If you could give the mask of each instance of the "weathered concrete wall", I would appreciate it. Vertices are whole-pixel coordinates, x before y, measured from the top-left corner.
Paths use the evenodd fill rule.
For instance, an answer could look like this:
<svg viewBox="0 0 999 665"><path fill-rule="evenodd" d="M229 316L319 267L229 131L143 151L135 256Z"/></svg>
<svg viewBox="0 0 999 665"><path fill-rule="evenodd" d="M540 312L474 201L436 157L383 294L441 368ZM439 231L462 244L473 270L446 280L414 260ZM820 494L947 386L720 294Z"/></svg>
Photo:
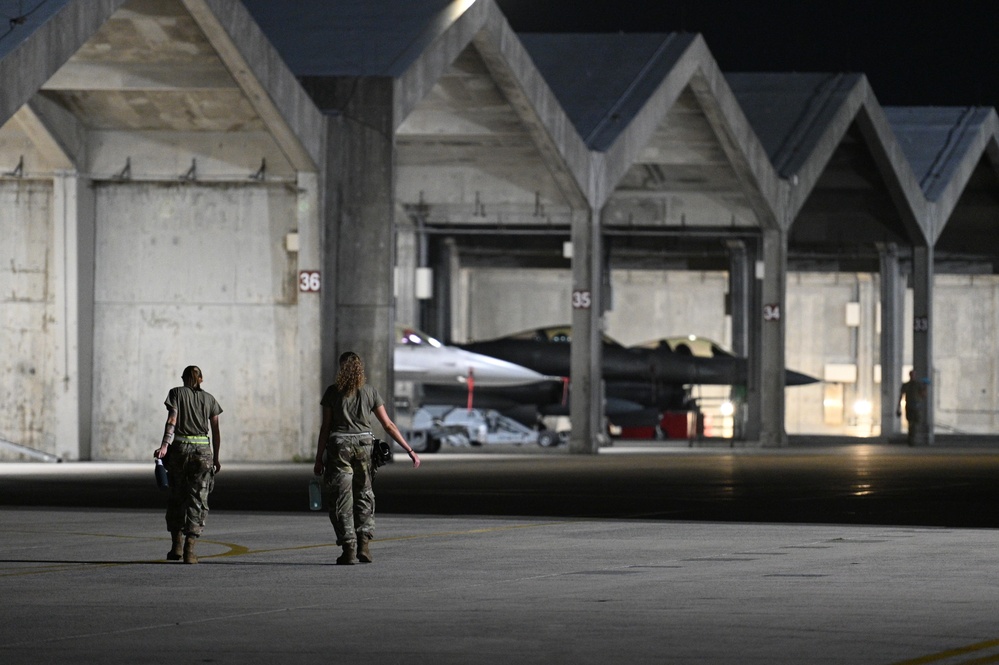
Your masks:
<svg viewBox="0 0 999 665"><path fill-rule="evenodd" d="M607 334L627 346L669 336L696 334L711 338L725 346L729 346L731 334L724 310L724 297L727 287L727 275L719 272L663 272L630 270L612 272L612 310L606 313ZM571 317L571 284L569 271L547 270L462 269L460 279L464 295L456 305L455 339L463 341L470 339L482 340L532 328L567 324Z"/></svg>
<svg viewBox="0 0 999 665"><path fill-rule="evenodd" d="M554 325L567 325L571 319L570 295L571 291L571 276L568 271L544 270L461 269L458 276L458 300L454 305L453 339L459 342L488 339L533 328Z"/></svg>
<svg viewBox="0 0 999 665"><path fill-rule="evenodd" d="M0 439L52 454L63 454L56 448L54 415L51 405L57 380L52 349L57 347L54 324L61 315L55 309L55 286L50 269L54 251L53 227L51 217L52 185L45 181L0 181L0 322ZM16 460L22 457L0 449L0 460Z"/></svg>
<svg viewBox="0 0 999 665"><path fill-rule="evenodd" d="M861 311L861 326L847 326L847 303L864 301L873 291L874 285L867 275L832 273L789 273L788 278L786 315L787 319L786 354L787 364L790 368L823 379L827 364L857 365L857 381L843 384L843 419L838 423L827 422L824 414L825 384L821 383L787 389L785 422L788 433L854 434L858 423L852 406L861 398L872 403L873 413L878 413L879 396L873 389L874 363L868 358L866 363L859 363L862 349L879 348L873 319L877 314L873 311Z"/></svg>
<svg viewBox="0 0 999 665"><path fill-rule="evenodd" d="M632 345L662 338L693 334L709 338L728 348L731 343L731 325L725 314L725 294L727 290L727 274L720 272L612 271L612 309L606 315L608 334L623 344Z"/></svg>
<svg viewBox="0 0 999 665"><path fill-rule="evenodd" d="M198 178L205 180L233 180L237 177L250 177L265 163L267 177L294 178L295 172L272 137L264 132L242 131L237 141L223 132L192 131L188 132L132 131L90 131L87 149L91 172L106 177L119 173L125 167L127 157L132 178L140 179L146 176L178 178L187 172L195 161Z"/></svg>
<svg viewBox="0 0 999 665"><path fill-rule="evenodd" d="M297 257L285 250L285 236L297 227L296 193L285 186L168 184L102 184L97 193L94 431L93 459L110 460L146 459L161 437L165 413L163 402L169 388L180 384L180 373L187 364L198 364L205 373L205 389L215 395L225 411L221 419L223 460L288 460L304 452L300 443L301 412L297 342Z"/></svg>
<svg viewBox="0 0 999 665"><path fill-rule="evenodd" d="M992 433L999 431L999 360L996 353L999 348L999 276L989 275L969 276L937 275L935 279L933 336L934 342L934 386L932 392L936 405L935 420L936 429L941 432Z"/></svg>

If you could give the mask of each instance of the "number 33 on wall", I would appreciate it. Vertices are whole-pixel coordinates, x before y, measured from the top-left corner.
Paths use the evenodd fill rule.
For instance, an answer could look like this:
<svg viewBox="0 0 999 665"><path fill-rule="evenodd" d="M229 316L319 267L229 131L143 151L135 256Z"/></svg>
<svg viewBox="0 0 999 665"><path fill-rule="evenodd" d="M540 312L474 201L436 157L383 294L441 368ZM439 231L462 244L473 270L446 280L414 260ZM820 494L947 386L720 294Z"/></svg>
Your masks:
<svg viewBox="0 0 999 665"><path fill-rule="evenodd" d="M300 292L319 292L321 289L321 272L317 270L303 270L299 272L298 283Z"/></svg>

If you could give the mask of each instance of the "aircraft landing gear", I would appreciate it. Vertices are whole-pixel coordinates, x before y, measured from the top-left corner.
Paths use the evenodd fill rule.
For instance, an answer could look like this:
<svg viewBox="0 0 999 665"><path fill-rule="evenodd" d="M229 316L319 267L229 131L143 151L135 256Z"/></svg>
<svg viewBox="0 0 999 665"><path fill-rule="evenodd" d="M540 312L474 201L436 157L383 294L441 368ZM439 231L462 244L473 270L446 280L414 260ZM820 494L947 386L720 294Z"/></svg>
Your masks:
<svg viewBox="0 0 999 665"><path fill-rule="evenodd" d="M407 441L413 449L418 453L435 453L439 451L441 446L441 440L425 432L413 432Z"/></svg>
<svg viewBox="0 0 999 665"><path fill-rule="evenodd" d="M557 433L547 430L543 430L538 433L537 441L539 446L546 447L551 447L559 445L559 437Z"/></svg>

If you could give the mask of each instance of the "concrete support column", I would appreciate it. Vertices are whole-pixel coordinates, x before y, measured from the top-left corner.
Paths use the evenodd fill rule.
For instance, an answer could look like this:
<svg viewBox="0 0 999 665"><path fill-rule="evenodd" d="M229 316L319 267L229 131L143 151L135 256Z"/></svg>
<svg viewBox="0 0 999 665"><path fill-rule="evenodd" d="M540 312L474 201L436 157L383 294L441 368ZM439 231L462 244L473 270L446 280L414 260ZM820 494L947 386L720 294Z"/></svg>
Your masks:
<svg viewBox="0 0 999 665"><path fill-rule="evenodd" d="M569 451L576 454L595 454L605 439L603 427L604 415L604 394L602 378L602 299L603 270L602 235L599 214L591 210L573 214L571 226L572 258L572 333L570 371L571 379L570 411L571 431Z"/></svg>
<svg viewBox="0 0 999 665"><path fill-rule="evenodd" d="M934 271L934 252L932 246L915 246L913 250L913 368L916 380L928 382L922 418L916 428L915 445L932 445L934 441L934 401L932 328L933 324L932 311Z"/></svg>
<svg viewBox="0 0 999 665"><path fill-rule="evenodd" d="M903 319L905 286L901 274L897 246L892 243L879 247L880 269L880 296L881 306L880 357L881 377L880 392L881 410L880 408L881 435L888 438L900 432L900 421L897 415L899 382L902 372Z"/></svg>
<svg viewBox="0 0 999 665"><path fill-rule="evenodd" d="M857 327L853 329L856 348L855 353L858 372L853 401L849 406L856 419L855 429L858 436L869 436L873 435L876 415L873 411L875 389L873 366L874 368L878 344L875 330L876 318L875 314L878 298L873 276L869 274L858 274L857 279L857 299L860 315ZM856 405L864 403L870 406L870 410L855 410Z"/></svg>
<svg viewBox="0 0 999 665"><path fill-rule="evenodd" d="M763 319L762 292L762 280L765 275L765 269L761 256L762 237L759 241L746 246L747 254L746 258L748 275L746 289L746 354L747 370L744 415L742 419L743 437L746 441L759 441L761 437L762 417L761 381L763 362L762 341Z"/></svg>
<svg viewBox="0 0 999 665"><path fill-rule="evenodd" d="M299 290L297 302L298 326L298 351L301 416L301 423L299 448L307 460L313 451L321 422L321 411L317 403L323 391L321 364L317 362L322 353L321 318L321 294ZM298 268L300 272L321 270L322 264L322 255L318 176L314 173L299 173L297 178L298 194L297 216L298 252Z"/></svg>
<svg viewBox="0 0 999 665"><path fill-rule="evenodd" d="M53 264L50 271L51 288L54 296L52 325L59 331L54 335L54 374L52 378L55 450L81 460L92 459L93 360L94 346L94 285L95 201L90 184L75 172L61 172L54 177L52 214L54 231Z"/></svg>
<svg viewBox="0 0 999 665"><path fill-rule="evenodd" d="M740 239L726 242L729 254L729 259L727 308L731 323L732 350L735 355L744 358L749 357L749 328L751 293L751 264L745 242ZM737 440L745 440L748 420L748 381L749 369L747 366L747 385L732 386L733 399L736 403L733 438Z"/></svg>
<svg viewBox="0 0 999 665"><path fill-rule="evenodd" d="M348 350L357 352L364 360L369 383L375 386L389 402L393 384L395 236L394 221L394 146L392 131L392 79L359 79L346 86L350 91L348 107L341 115L329 117L327 168L328 178L325 235L325 274L332 276L323 311L323 359L324 383L331 382L336 373L338 354Z"/></svg>
<svg viewBox="0 0 999 665"><path fill-rule="evenodd" d="M762 258L764 267L761 285L761 358L760 397L762 422L760 433L760 444L765 447L783 447L788 444L784 422L785 400L785 340L787 237L785 231L774 229L764 229L762 235Z"/></svg>
<svg viewBox="0 0 999 665"><path fill-rule="evenodd" d="M453 342L452 331L452 307L453 277L460 268L460 258L456 242L453 238L447 237L437 244L438 253L432 267L434 272L432 306L429 318L434 336L448 343Z"/></svg>
<svg viewBox="0 0 999 665"><path fill-rule="evenodd" d="M733 240L726 243L729 255L728 290L728 313L731 318L732 351L736 356L744 357L748 355L749 335L749 319L750 287L751 281L749 255L744 240Z"/></svg>
<svg viewBox="0 0 999 665"><path fill-rule="evenodd" d="M418 235L416 231L416 225L410 220L402 219L397 227L396 242L396 251L397 259L394 280L394 287L397 321L403 325L420 327L419 314L419 304L416 299L415 290L415 279L418 257Z"/></svg>

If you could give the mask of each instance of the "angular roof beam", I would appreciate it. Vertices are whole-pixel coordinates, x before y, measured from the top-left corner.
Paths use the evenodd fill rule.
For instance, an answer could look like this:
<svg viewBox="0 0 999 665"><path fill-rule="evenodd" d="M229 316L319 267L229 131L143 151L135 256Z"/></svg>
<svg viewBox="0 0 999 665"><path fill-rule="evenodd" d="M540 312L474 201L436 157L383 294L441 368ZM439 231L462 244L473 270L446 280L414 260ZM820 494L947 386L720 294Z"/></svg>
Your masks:
<svg viewBox="0 0 999 665"><path fill-rule="evenodd" d="M6 123L84 44L127 0L87 0L87 2L69 2L48 20L36 28L35 32L0 60L0 80L5 82L5 93L0 99L0 125Z"/></svg>
<svg viewBox="0 0 999 665"><path fill-rule="evenodd" d="M255 110L260 116L285 155L297 171L316 172L324 160L323 152L325 125L322 115L281 59L242 3L225 0L181 0L202 30ZM239 35L238 44L233 35Z"/></svg>

